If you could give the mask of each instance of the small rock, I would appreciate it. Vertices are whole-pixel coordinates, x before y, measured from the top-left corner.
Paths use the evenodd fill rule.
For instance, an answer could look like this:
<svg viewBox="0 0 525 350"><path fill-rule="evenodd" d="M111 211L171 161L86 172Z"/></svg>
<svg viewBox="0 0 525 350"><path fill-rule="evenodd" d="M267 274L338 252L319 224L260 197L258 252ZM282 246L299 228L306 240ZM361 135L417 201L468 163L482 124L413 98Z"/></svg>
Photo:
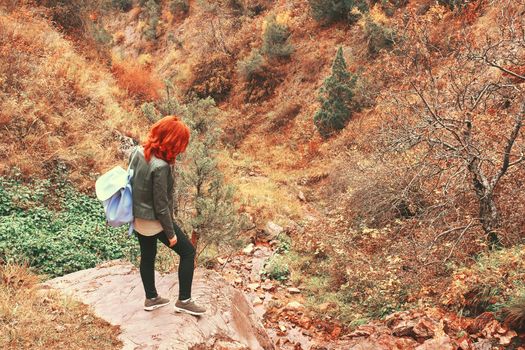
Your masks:
<svg viewBox="0 0 525 350"><path fill-rule="evenodd" d="M301 191L299 191L298 196L298 197L301 201L306 202L306 198L303 192Z"/></svg>
<svg viewBox="0 0 525 350"><path fill-rule="evenodd" d="M260 287L260 284L258 283L251 283L247 285L247 289L248 288L254 291Z"/></svg>
<svg viewBox="0 0 525 350"><path fill-rule="evenodd" d="M455 350L456 348L452 343L451 339L447 336L443 336L439 338L430 339L426 341L422 344L416 347L415 350Z"/></svg>
<svg viewBox="0 0 525 350"><path fill-rule="evenodd" d="M262 289L266 291L271 291L275 289L275 285L270 281L267 280L265 283L265 284L262 285Z"/></svg>
<svg viewBox="0 0 525 350"><path fill-rule="evenodd" d="M262 298L260 298L256 296L256 298L255 296L252 300L252 304L255 306L264 304L262 303L264 302L260 299Z"/></svg>
<svg viewBox="0 0 525 350"><path fill-rule="evenodd" d="M60 333L64 331L67 328L62 325L57 325L56 327L55 325L55 330Z"/></svg>
<svg viewBox="0 0 525 350"><path fill-rule="evenodd" d="M476 350L491 350L493 349L491 341L487 339L483 339L473 344L473 349Z"/></svg>
<svg viewBox="0 0 525 350"><path fill-rule="evenodd" d="M403 337L407 336L410 337L415 336L414 331L414 327L417 325L416 320L400 320L395 326L392 330L392 334L395 336L399 337Z"/></svg>
<svg viewBox="0 0 525 350"><path fill-rule="evenodd" d="M297 288L293 287L292 287L290 287L287 289L290 294L298 294L302 292Z"/></svg>
<svg viewBox="0 0 525 350"><path fill-rule="evenodd" d="M283 323L279 323L279 328L281 332L286 332L287 330L286 324L285 326Z"/></svg>
<svg viewBox="0 0 525 350"><path fill-rule="evenodd" d="M283 227L280 226L272 221L268 221L265 227L264 231L268 238L272 239L276 237L281 233L283 232Z"/></svg>
<svg viewBox="0 0 525 350"><path fill-rule="evenodd" d="M254 249L254 245L255 244L251 243L249 244L243 249L243 253L247 255L251 255L253 253Z"/></svg>
<svg viewBox="0 0 525 350"><path fill-rule="evenodd" d="M286 305L285 309L289 310L293 310L295 311L304 309L304 305L296 301L291 301Z"/></svg>
<svg viewBox="0 0 525 350"><path fill-rule="evenodd" d="M218 259L217 257L217 262L222 265L224 265L226 263L226 259L224 259L220 257Z"/></svg>
<svg viewBox="0 0 525 350"><path fill-rule="evenodd" d="M426 339L434 337L438 324L434 321L428 317L424 317L419 320L418 321L416 325L414 326L413 331L416 336L417 337Z"/></svg>

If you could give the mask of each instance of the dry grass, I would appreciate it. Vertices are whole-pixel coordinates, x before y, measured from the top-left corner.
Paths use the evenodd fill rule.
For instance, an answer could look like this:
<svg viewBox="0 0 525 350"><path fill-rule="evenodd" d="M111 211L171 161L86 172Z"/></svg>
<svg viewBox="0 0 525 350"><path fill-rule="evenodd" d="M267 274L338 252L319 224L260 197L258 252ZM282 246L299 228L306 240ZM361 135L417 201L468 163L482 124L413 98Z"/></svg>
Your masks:
<svg viewBox="0 0 525 350"><path fill-rule="evenodd" d="M74 50L71 43L66 40L43 19L37 17L29 10L22 8L17 12L9 13L0 12L0 108L0 145L4 151L0 154L0 173L6 173L17 167L25 178L43 176L51 170L50 165L59 160L67 164L71 179L84 188L90 187L97 174L108 169L120 156L114 131L118 129L122 134L140 135L147 126L146 121L138 119L131 107L125 107L126 95L117 86L111 75L97 64L88 62Z"/></svg>
<svg viewBox="0 0 525 350"><path fill-rule="evenodd" d="M46 349L120 349L123 345L117 338L119 329L95 317L87 306L62 295L56 291L40 288L38 283L41 278L32 273L24 266L7 264L0 266L0 349L29 349L33 350Z"/></svg>
<svg viewBox="0 0 525 350"><path fill-rule="evenodd" d="M134 62L124 61L113 61L112 71L117 80L117 84L124 90L128 92L129 96L140 102L143 101L151 101L158 100L160 96L159 93L163 86L161 81L153 75L151 71L144 66Z"/></svg>

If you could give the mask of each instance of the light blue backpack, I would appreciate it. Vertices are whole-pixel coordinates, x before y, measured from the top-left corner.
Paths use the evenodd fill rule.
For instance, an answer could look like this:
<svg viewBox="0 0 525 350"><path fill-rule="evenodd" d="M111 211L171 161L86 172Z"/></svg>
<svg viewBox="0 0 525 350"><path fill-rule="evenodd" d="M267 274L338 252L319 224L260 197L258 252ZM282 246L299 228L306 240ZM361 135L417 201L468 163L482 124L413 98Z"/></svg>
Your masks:
<svg viewBox="0 0 525 350"><path fill-rule="evenodd" d="M129 223L128 237L134 229L133 222L133 209L131 180L133 176L133 171L130 167L137 152L136 148L130 161L127 171L120 166L116 166L112 169L99 177L96 182L95 186L97 198L102 201L106 218L107 224L113 227L119 227Z"/></svg>

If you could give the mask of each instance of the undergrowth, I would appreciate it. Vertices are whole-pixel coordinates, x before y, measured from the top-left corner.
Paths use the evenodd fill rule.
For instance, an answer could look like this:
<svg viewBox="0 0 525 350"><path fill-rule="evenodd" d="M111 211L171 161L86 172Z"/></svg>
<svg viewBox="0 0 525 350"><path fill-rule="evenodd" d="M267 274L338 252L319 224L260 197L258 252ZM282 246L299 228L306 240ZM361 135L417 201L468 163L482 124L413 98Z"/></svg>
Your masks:
<svg viewBox="0 0 525 350"><path fill-rule="evenodd" d="M10 263L21 263L27 261L36 272L54 277L92 267L101 262L112 259L125 258L136 261L137 245L134 239L127 239L126 228L116 228L106 227L103 209L99 201L95 198L76 191L72 185L63 180L42 180L32 183L24 183L12 178L0 177L0 258Z"/></svg>

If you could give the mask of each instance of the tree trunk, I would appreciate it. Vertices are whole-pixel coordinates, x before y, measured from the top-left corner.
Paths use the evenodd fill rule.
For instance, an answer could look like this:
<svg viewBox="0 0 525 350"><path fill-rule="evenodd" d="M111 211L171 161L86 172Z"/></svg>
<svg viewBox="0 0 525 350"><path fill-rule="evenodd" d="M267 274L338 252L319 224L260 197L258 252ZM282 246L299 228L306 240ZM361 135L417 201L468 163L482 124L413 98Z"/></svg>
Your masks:
<svg viewBox="0 0 525 350"><path fill-rule="evenodd" d="M501 246L501 242L498 236L497 231L500 226L500 218L499 214L494 198L493 194L494 193L490 192L485 194L483 197L479 198L480 202L480 219L483 229L487 236L490 250L500 246Z"/></svg>

